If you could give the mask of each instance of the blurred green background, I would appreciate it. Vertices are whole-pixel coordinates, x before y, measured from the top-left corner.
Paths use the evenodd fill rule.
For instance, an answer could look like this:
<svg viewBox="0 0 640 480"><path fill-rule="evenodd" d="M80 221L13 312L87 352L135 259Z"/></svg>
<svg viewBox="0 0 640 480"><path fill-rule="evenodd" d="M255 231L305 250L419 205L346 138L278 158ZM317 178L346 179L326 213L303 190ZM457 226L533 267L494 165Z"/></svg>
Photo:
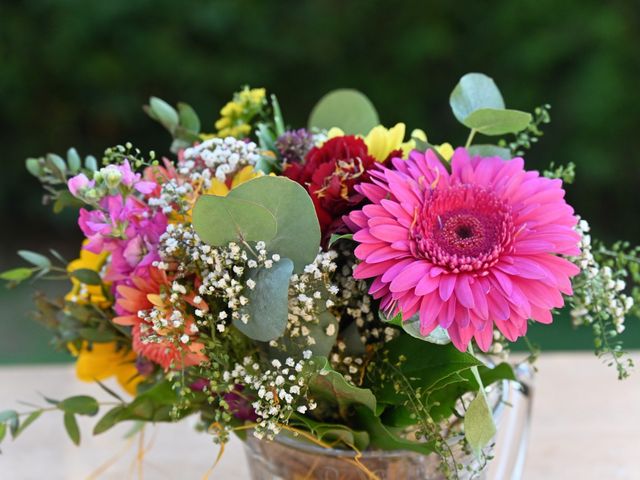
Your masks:
<svg viewBox="0 0 640 480"><path fill-rule="evenodd" d="M444 1L308 1L42 0L16 1L0 0L0 144L2 148L0 269L20 264L14 250L25 248L42 251L51 246L74 259L81 239L72 214L54 216L40 201L40 186L23 169L23 158L77 147L81 154L100 154L105 147L131 140L137 147L168 153L169 136L143 113L140 106L152 95L193 104L210 130L220 107L240 85L264 86L278 95L288 124L303 126L314 101L331 88L347 86L361 89L374 101L386 126L402 120L411 128L423 127L433 142L463 143L466 134L449 111L448 95L462 73L479 70L495 78L511 108L530 110L544 102L552 104L552 124L546 128L543 140L527 155L530 169L574 161L578 168L577 184L569 187L568 198L577 211L590 219L594 234L609 240L620 238L640 242L640 220L637 196L640 173L637 137L640 126L640 7L637 1L556 0ZM0 363L64 360L47 346L47 332L28 318L31 290L29 286L0 293ZM532 337L546 348L592 348L588 330L572 334L568 321L562 317L551 327L533 328ZM640 321L629 319L627 338L629 347L640 348ZM43 285L50 292L65 292L66 285Z"/></svg>

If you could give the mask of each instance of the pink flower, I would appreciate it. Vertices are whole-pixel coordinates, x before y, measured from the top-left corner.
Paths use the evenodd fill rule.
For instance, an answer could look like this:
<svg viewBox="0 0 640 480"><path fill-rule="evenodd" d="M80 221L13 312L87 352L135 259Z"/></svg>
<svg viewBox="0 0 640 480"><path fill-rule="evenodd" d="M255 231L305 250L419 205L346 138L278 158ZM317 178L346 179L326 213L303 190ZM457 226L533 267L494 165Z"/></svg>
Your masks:
<svg viewBox="0 0 640 480"><path fill-rule="evenodd" d="M132 187L139 192L145 194L149 194L154 191L157 185L155 182L141 180L141 175L138 173L134 173L128 160L125 160L123 164L117 167L122 175L121 183L130 188Z"/></svg>
<svg viewBox="0 0 640 480"><path fill-rule="evenodd" d="M89 180L85 174L81 173L73 177L68 180L68 188L70 192L73 196L77 197L79 192L84 189L93 187L96 183L92 180Z"/></svg>
<svg viewBox="0 0 640 480"><path fill-rule="evenodd" d="M373 203L349 214L346 220L355 233L353 239L360 243L354 252L361 261L353 272L356 279L373 278L369 292L382 303L380 308L392 315L402 313L405 320L418 313L422 335L427 335L438 325L447 330L455 347L464 352L472 336L483 351L487 351L492 343L494 325L512 342L526 333L528 318L545 324L552 321L551 309L563 306L562 294L572 294L570 278L580 270L560 255L577 255L579 236L573 229L577 221L572 209L565 201L561 181L544 178L534 171L525 171L522 158L505 161L497 157L470 157L466 149L458 148L452 158L450 174L431 150L424 154L414 151L408 160L393 159L393 169L382 167L371 173L372 182L356 187Z"/></svg>
<svg viewBox="0 0 640 480"><path fill-rule="evenodd" d="M154 211L147 205L133 196L129 196L123 199L121 195L112 195L102 199L99 204L101 209L91 211L80 209L79 226L89 241L85 248L95 253L106 250L112 253L108 271L105 277L108 281L117 282L124 280L131 274L140 270L142 275L155 260L159 260L158 249L159 239L166 229L167 223L167 218L162 212Z"/></svg>

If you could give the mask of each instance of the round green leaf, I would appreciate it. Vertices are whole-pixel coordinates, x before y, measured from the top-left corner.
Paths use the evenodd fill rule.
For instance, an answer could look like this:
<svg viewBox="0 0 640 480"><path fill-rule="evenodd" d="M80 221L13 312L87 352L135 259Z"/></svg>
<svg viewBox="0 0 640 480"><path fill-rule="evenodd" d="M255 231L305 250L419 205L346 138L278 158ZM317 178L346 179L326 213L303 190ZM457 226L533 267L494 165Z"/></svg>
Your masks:
<svg viewBox="0 0 640 480"><path fill-rule="evenodd" d="M213 195L203 195L197 201L193 210L193 225L197 233L203 241L212 245L221 246L233 241L268 241L276 235L277 225L275 216L257 201L234 198L229 195L225 197Z"/></svg>
<svg viewBox="0 0 640 480"><path fill-rule="evenodd" d="M379 118L373 103L362 93L353 89L339 89L326 94L314 107L310 115L308 124L309 128L328 129L335 127L342 129L347 134L366 134L374 127L379 124Z"/></svg>
<svg viewBox="0 0 640 480"><path fill-rule="evenodd" d="M85 167L86 169L91 171L92 172L97 170L98 166L97 161L95 157L91 155L88 155L85 159Z"/></svg>
<svg viewBox="0 0 640 480"><path fill-rule="evenodd" d="M504 100L498 88L492 78L480 73L469 73L462 77L450 95L450 105L456 118L463 123L468 116L476 110L486 108L501 109L505 108Z"/></svg>
<svg viewBox="0 0 640 480"><path fill-rule="evenodd" d="M293 272L293 262L287 258L282 258L270 268L263 267L255 269L250 269L247 278L256 282L253 290L247 288L244 293L248 300L248 304L242 308L240 313L250 315L247 324L237 319L233 321L234 326L248 337L258 341L267 342L279 338L285 331L288 319L288 290L290 278Z"/></svg>
<svg viewBox="0 0 640 480"><path fill-rule="evenodd" d="M297 183L285 177L262 176L240 185L232 190L227 197L255 203L267 209L276 218L277 230L276 236L260 238L266 241L266 248L269 253L277 253L292 260L295 272L302 272L305 266L312 263L318 253L320 241L320 228L312 201L305 189Z"/></svg>
<svg viewBox="0 0 640 480"><path fill-rule="evenodd" d="M530 124L532 117L529 113L516 110L504 109L483 108L475 111L468 116L463 122L464 125L475 130L480 133L491 136L498 135L503 135L509 133L516 133L522 131Z"/></svg>

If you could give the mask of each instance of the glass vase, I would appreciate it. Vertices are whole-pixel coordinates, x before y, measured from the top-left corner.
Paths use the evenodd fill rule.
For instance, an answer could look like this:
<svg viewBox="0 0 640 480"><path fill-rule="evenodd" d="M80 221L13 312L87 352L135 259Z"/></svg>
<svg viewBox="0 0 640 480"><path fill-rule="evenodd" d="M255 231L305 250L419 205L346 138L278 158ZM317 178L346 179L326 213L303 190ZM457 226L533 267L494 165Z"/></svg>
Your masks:
<svg viewBox="0 0 640 480"><path fill-rule="evenodd" d="M249 464L252 480L425 480L440 480L445 478L441 470L441 459L435 454L425 456L414 452L373 450L364 451L357 462L354 458L354 452L349 450L325 448L289 435L282 435L271 441L260 440L249 434L244 446ZM463 452L454 438L452 446L454 457L463 467L458 474L458 479L520 479L526 452L532 394L532 376L529 366L520 366L517 371L520 382L503 381L488 391L498 432L493 443L484 453L495 458L485 465L480 465L473 455Z"/></svg>

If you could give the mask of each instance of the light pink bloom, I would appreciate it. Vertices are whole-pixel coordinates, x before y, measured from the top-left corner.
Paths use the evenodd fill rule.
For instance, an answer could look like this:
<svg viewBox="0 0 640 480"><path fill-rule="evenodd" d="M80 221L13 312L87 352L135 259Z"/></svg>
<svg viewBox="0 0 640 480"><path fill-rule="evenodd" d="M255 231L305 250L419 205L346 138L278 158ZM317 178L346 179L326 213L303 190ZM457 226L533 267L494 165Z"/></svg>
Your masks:
<svg viewBox="0 0 640 480"><path fill-rule="evenodd" d="M84 189L93 187L96 183L92 180L89 180L85 174L81 173L73 177L68 180L68 188L70 192L73 196L77 197L79 192Z"/></svg>
<svg viewBox="0 0 640 480"><path fill-rule="evenodd" d="M526 333L528 318L545 324L552 321L551 309L564 306L562 294L572 294L570 278L580 270L560 255L577 255L579 236L573 229L577 221L572 209L565 201L561 181L544 178L535 171L525 171L522 157L506 161L496 157L470 157L466 149L458 148L453 156L450 173L431 150L424 154L414 151L408 160L393 159L393 168L383 168L371 173L372 181L356 188L373 203L349 214L346 220L355 232L353 238L360 244L354 252L361 261L353 272L356 279L373 278L369 292L382 303L380 308L392 315L401 312L405 320L414 315L419 314L422 335L428 335L437 325L446 328L456 348L465 351L472 336L483 351L487 351L492 343L494 325L512 342Z"/></svg>

